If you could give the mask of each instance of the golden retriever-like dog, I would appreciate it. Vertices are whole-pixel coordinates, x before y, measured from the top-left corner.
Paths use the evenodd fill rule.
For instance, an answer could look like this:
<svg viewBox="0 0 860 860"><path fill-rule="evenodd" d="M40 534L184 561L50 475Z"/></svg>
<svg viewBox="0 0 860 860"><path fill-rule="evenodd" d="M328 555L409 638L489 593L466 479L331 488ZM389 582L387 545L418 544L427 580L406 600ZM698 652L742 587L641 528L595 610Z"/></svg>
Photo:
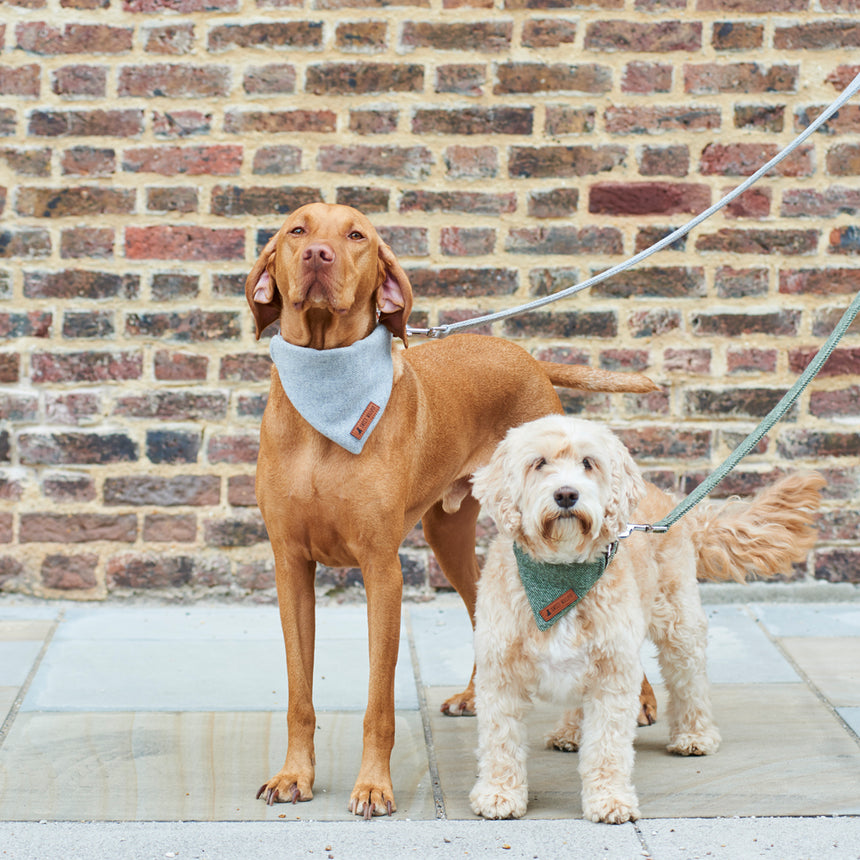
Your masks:
<svg viewBox="0 0 860 860"><path fill-rule="evenodd" d="M712 716L706 670L706 619L697 590L696 579L744 581L749 573L767 576L786 571L808 553L818 535L812 526L825 480L816 473L786 477L760 492L752 501L700 504L664 533L636 534L617 542L617 551L596 583L549 629L540 630L515 560L515 547L531 559L556 565L599 561L630 522L655 523L675 506L671 497L643 479L629 452L609 429L589 421L554 414L510 430L487 464L474 474L473 492L495 518L500 533L490 549L478 589L475 636L479 774L470 796L473 811L487 818L519 818L527 811L527 747L523 721L535 696L570 704L580 700L581 708L567 710L547 741L550 747L578 751L584 817L596 822L621 823L639 818L638 801L632 782L641 646L646 636L656 644L661 671L669 693L669 751L682 755L702 755L716 752L721 738Z"/></svg>

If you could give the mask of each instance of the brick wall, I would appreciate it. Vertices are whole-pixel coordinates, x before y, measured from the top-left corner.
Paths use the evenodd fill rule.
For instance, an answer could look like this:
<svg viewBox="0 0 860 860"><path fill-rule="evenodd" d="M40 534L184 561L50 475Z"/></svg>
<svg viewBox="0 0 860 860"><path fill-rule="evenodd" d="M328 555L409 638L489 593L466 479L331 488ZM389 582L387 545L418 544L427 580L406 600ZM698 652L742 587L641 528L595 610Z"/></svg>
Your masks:
<svg viewBox="0 0 860 860"><path fill-rule="evenodd" d="M93 599L126 592L272 597L271 555L252 492L258 428L269 382L266 345L255 342L241 287L250 263L289 209L312 200L348 202L366 211L407 266L418 296L413 324L446 321L519 303L619 262L714 201L785 144L860 71L859 0L153 0L6 0L0 29L0 589ZM860 103L855 101L755 188L687 238L624 276L540 313L500 324L497 331L537 353L604 367L646 371L664 387L657 396L565 396L568 408L615 425L654 481L687 491L721 459L791 384L860 286ZM829 480L821 546L796 578L859 582L860 326L855 326L810 392L725 485L725 492L746 492L795 467L818 467ZM405 581L416 588L442 584L417 530L403 551ZM355 571L323 571L319 581L329 589L358 581Z"/></svg>

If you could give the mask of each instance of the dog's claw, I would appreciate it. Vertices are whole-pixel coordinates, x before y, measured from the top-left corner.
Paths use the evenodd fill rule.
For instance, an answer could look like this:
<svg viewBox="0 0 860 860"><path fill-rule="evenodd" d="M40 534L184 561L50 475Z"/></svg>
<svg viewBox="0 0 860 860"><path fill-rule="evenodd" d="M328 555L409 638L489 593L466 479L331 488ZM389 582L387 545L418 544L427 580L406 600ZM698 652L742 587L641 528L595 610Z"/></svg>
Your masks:
<svg viewBox="0 0 860 860"><path fill-rule="evenodd" d="M291 799L293 804L296 804L299 800L301 795L298 787L294 784L291 788Z"/></svg>
<svg viewBox="0 0 860 860"><path fill-rule="evenodd" d="M392 803L390 800L386 801L387 815L390 817L392 814Z"/></svg>
<svg viewBox="0 0 860 860"><path fill-rule="evenodd" d="M374 804L369 801L364 804L363 815L364 819L369 821L373 818Z"/></svg>

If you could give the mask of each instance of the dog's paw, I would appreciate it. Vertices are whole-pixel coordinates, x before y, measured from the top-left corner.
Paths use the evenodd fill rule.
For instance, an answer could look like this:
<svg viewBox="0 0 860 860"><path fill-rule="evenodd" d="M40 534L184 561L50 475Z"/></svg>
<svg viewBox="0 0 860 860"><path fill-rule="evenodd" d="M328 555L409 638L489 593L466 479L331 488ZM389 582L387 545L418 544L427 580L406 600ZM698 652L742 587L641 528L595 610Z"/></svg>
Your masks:
<svg viewBox="0 0 860 860"><path fill-rule="evenodd" d="M476 712L474 690L468 689L463 692L451 697L443 702L440 708L441 712L449 716L475 716Z"/></svg>
<svg viewBox="0 0 860 860"><path fill-rule="evenodd" d="M620 824L630 821L636 821L640 816L636 795L633 791L614 794L598 795L583 799L583 818L596 823Z"/></svg>
<svg viewBox="0 0 860 860"><path fill-rule="evenodd" d="M393 792L390 786L384 789L374 788L357 782L351 794L348 810L351 814L363 816L367 821L375 816L392 815L396 810L396 804L393 796Z"/></svg>
<svg viewBox="0 0 860 860"><path fill-rule="evenodd" d="M694 756L709 755L717 752L722 738L715 726L707 730L695 733L682 733L672 738L667 748L668 752L684 756Z"/></svg>
<svg viewBox="0 0 860 860"><path fill-rule="evenodd" d="M582 740L581 722L582 718L582 709L577 709L565 713L554 728L545 738L547 748L568 752L577 752Z"/></svg>
<svg viewBox="0 0 860 860"><path fill-rule="evenodd" d="M256 795L257 800L263 796L267 804L271 806L277 803L293 803L309 801L313 798L311 783L306 778L290 776L283 771L261 786Z"/></svg>
<svg viewBox="0 0 860 860"><path fill-rule="evenodd" d="M486 782L478 781L470 793L471 807L474 813L488 819L501 819L520 818L525 814L527 807L527 788L523 786L512 789Z"/></svg>

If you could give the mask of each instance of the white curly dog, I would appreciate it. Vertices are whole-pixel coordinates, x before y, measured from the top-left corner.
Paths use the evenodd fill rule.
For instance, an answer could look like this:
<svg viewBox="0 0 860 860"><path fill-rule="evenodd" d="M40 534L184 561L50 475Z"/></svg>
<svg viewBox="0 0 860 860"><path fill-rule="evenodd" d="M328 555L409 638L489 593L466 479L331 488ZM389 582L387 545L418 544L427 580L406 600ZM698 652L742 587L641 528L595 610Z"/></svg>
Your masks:
<svg viewBox="0 0 860 860"><path fill-rule="evenodd" d="M540 630L515 559L515 543L526 557L551 564L598 561L629 522L654 523L674 508L673 498L644 480L626 448L611 431L597 423L555 414L512 429L472 482L475 495L495 518L500 534L491 546L479 585L475 633L479 775L470 797L473 812L492 819L521 817L527 810L527 747L524 720L535 696L581 708L567 710L548 739L548 746L578 752L584 818L597 822L620 823L640 817L632 774L641 675L640 650L646 635L656 644L662 675L669 692L669 751L682 755L704 755L717 751L721 738L712 716L706 669L706 620L698 594L696 578L743 581L751 572L765 577L786 570L806 556L817 536L812 524L825 480L815 473L786 477L758 494L751 502L699 505L663 534L636 534L619 542L616 554L592 588L548 629Z"/></svg>

